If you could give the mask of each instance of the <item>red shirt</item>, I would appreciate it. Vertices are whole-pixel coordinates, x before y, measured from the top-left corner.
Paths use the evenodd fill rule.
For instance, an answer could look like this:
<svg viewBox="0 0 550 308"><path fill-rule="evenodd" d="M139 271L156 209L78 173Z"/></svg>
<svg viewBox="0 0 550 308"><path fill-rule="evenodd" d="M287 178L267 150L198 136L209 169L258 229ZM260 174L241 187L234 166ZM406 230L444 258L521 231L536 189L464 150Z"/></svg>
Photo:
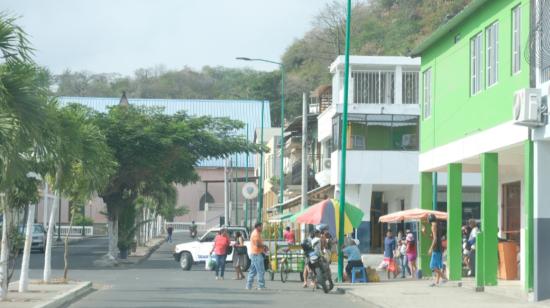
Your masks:
<svg viewBox="0 0 550 308"><path fill-rule="evenodd" d="M227 248L228 248L230 244L230 240L228 236L220 235L216 235L215 239L214 240L214 253L217 255L223 255L227 254Z"/></svg>
<svg viewBox="0 0 550 308"><path fill-rule="evenodd" d="M283 236L286 242L290 244L294 244L295 242L295 236L293 231L286 231L285 229L285 233L284 231Z"/></svg>

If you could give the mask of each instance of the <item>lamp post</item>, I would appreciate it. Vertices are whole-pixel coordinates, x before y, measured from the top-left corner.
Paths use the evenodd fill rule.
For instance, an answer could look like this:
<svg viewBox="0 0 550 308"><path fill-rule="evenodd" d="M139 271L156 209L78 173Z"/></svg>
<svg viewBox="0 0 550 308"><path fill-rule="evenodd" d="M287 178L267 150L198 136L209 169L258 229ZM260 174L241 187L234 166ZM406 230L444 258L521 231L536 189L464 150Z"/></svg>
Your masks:
<svg viewBox="0 0 550 308"><path fill-rule="evenodd" d="M341 148L340 179L340 194L339 198L340 204L339 214L338 247L338 281L343 282L343 254L342 249L344 238L345 207L346 169L347 132L348 103L349 73L349 60L350 38L351 8L351 0L347 0L347 7L346 31L345 48L345 64L344 87L343 114L342 119L342 144Z"/></svg>
<svg viewBox="0 0 550 308"><path fill-rule="evenodd" d="M284 201L284 174L283 170L284 156L284 106L285 108L284 91L285 68L283 63L269 60L253 58L241 57L237 57L236 60L264 62L275 64L280 66L281 72L281 126L280 149L280 178L279 185L280 183L279 202L279 213L283 212L282 211L282 204Z"/></svg>

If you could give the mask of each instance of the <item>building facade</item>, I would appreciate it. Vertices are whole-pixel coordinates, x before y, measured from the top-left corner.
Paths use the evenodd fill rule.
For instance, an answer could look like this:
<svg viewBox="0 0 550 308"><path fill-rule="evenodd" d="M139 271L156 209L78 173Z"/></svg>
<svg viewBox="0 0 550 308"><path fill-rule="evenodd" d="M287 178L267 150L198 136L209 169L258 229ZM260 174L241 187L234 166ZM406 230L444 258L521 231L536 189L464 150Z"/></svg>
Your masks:
<svg viewBox="0 0 550 308"><path fill-rule="evenodd" d="M462 11L437 30L413 51L414 56L421 56L421 87L420 154L419 158L420 182L420 207L431 210L433 201L433 172L447 172L447 209L449 216L447 224L447 263L450 280L460 280L463 274L462 259L463 189L465 172L479 173L481 177L481 200L480 219L481 233L476 241L476 282L479 287L496 285L499 277L505 277L504 272L519 264L520 271L514 276L520 279L526 292L533 290L534 265L533 261L534 247L534 147L532 133L529 127L518 121L518 96L529 97L533 86L534 76L532 68L534 54L529 46L533 27L532 11L535 1L521 0L506 0L496 1L474 0ZM512 265L504 266L499 238L515 243L520 250L520 258ZM421 240L421 269L428 271L429 256L427 255L429 239L425 236Z"/></svg>

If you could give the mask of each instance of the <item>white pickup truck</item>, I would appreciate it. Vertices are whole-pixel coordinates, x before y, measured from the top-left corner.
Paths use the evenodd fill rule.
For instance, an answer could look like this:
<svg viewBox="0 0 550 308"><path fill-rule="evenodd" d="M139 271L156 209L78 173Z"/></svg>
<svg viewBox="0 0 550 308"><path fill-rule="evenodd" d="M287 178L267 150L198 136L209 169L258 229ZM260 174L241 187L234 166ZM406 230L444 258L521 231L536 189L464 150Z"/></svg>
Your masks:
<svg viewBox="0 0 550 308"><path fill-rule="evenodd" d="M197 241L182 243L175 246L174 257L177 262L179 262L181 268L186 271L191 269L193 264L206 261L214 245L214 239L220 229L219 227L210 229ZM248 230L244 227L227 227L229 237L234 240L235 234L238 230L243 235L248 252L250 252L250 244ZM233 258L233 252L227 256L227 262L231 262ZM248 257L246 265L244 269L246 271L250 264L250 257ZM233 245L234 241L230 243Z"/></svg>

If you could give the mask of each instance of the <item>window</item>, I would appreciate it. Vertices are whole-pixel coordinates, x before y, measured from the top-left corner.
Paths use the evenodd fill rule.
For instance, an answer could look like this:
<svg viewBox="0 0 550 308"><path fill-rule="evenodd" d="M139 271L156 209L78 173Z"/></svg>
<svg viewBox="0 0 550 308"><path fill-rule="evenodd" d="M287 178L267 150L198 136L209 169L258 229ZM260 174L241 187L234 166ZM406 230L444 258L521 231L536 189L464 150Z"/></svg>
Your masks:
<svg viewBox="0 0 550 308"><path fill-rule="evenodd" d="M498 82L498 66L499 62L498 57L498 50L499 46L498 39L498 22L495 22L486 29L486 65L487 87L492 86Z"/></svg>
<svg viewBox="0 0 550 308"><path fill-rule="evenodd" d="M213 197L210 193L206 192L204 193L200 199L199 204L199 211L204 211L205 209L205 205L206 203L211 204L213 204L215 201Z"/></svg>
<svg viewBox="0 0 550 308"><path fill-rule="evenodd" d="M516 74L516 73L520 72L521 68L521 6L517 5L512 11L512 74Z"/></svg>
<svg viewBox="0 0 550 308"><path fill-rule="evenodd" d="M364 136L358 135L352 135L351 138L351 149L358 150L364 150L365 148L365 140Z"/></svg>
<svg viewBox="0 0 550 308"><path fill-rule="evenodd" d="M540 61L541 65L541 81L546 82L550 80L550 22L548 22L550 19L550 1L545 1L541 10L539 21L541 25L541 32L539 45L540 45L538 53L541 57Z"/></svg>
<svg viewBox="0 0 550 308"><path fill-rule="evenodd" d="M472 96L475 95L481 91L482 83L482 72L481 68L482 62L481 52L482 44L482 33L479 33L471 39L470 44L470 64L471 86L471 91L470 93Z"/></svg>
<svg viewBox="0 0 550 308"><path fill-rule="evenodd" d="M419 79L419 72L402 72L402 104L418 104L418 93L419 89L418 85Z"/></svg>
<svg viewBox="0 0 550 308"><path fill-rule="evenodd" d="M353 92L353 103L358 104L393 104L395 92L394 89L395 86L394 81L394 72L384 71L357 71L352 72Z"/></svg>
<svg viewBox="0 0 550 308"><path fill-rule="evenodd" d="M429 118L431 114L432 92L432 72L431 68L424 71L423 76L423 113L424 119Z"/></svg>

